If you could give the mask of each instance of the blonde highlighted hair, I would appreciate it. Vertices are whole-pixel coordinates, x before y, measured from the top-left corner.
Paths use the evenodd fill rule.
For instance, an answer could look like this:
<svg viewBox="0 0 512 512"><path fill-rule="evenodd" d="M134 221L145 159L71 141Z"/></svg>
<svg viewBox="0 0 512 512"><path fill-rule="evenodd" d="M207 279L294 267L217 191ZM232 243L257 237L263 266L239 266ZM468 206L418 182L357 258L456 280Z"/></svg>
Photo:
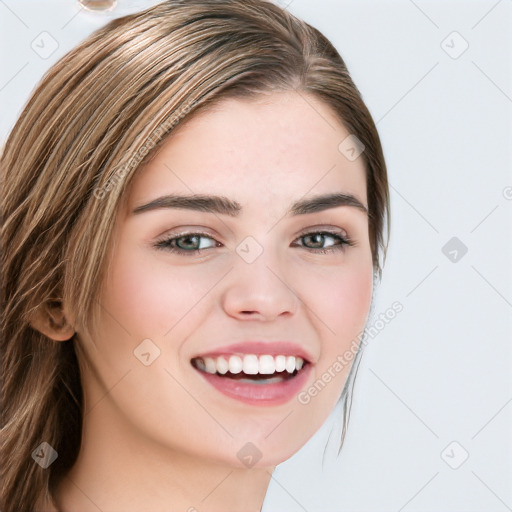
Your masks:
<svg viewBox="0 0 512 512"><path fill-rule="evenodd" d="M80 448L83 402L77 353L80 348L77 337L62 343L53 341L29 325L34 313L47 314L50 309L64 306L73 313L78 330L93 325L98 306L97 300L107 269L106 257L114 218L124 192L135 172L156 153L168 134L196 114L224 98L250 98L266 92L294 90L316 96L332 108L346 128L364 144L369 214L369 232L374 268L379 274L385 249L385 228L389 214L389 196L385 164L379 137L373 121L338 52L319 31L267 0L170 0L135 14L112 20L59 60L40 81L7 139L0 161L2 188L2 313L1 453L3 470L0 506L3 512L32 511L40 500L49 500L62 476L73 466ZM59 453L57 459L46 469L35 463L31 452L45 441ZM345 393L344 437L350 393Z"/></svg>

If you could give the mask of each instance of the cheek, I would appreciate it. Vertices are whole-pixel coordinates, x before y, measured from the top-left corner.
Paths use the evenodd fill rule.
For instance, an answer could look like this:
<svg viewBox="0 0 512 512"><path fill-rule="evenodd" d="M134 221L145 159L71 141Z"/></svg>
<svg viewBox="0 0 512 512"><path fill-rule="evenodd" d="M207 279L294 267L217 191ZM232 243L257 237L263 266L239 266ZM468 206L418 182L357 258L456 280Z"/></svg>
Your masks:
<svg viewBox="0 0 512 512"><path fill-rule="evenodd" d="M342 274L337 282L333 282L333 286L329 296L325 302L329 317L333 319L334 325L334 329L338 336L345 338L347 334L354 334L354 329L358 333L363 329L366 321L370 305L372 292L372 270L365 267L348 272Z"/></svg>
<svg viewBox="0 0 512 512"><path fill-rule="evenodd" d="M150 338L161 338L192 310L206 290L211 277L204 275L199 265L189 269L182 267L172 267L166 264L164 260L151 258L143 251L123 251L122 256L118 258L107 285L108 297L105 297L107 307L123 326L135 337Z"/></svg>
<svg viewBox="0 0 512 512"><path fill-rule="evenodd" d="M325 333L322 351L332 348L338 348L348 343L362 331L365 325L371 301L373 282L373 276L371 262L365 263L321 269L319 273L312 276L311 271L302 284L304 301L310 308Z"/></svg>

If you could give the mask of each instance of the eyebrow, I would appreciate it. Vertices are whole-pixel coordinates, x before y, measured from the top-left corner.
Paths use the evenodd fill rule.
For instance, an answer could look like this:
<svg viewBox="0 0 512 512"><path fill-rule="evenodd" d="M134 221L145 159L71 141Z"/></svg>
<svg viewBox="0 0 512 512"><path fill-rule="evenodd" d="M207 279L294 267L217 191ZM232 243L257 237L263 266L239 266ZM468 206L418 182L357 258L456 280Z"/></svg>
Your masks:
<svg viewBox="0 0 512 512"><path fill-rule="evenodd" d="M172 194L162 196L135 208L132 213L137 214L158 209L184 209L210 213L224 214L233 217L237 217L242 210L242 206L237 202L223 196L217 196L196 194L190 195L176 195ZM353 207L368 214L368 209L361 201L351 194L339 193L328 194L320 195L300 200L292 204L287 213L293 216L309 214L343 206Z"/></svg>

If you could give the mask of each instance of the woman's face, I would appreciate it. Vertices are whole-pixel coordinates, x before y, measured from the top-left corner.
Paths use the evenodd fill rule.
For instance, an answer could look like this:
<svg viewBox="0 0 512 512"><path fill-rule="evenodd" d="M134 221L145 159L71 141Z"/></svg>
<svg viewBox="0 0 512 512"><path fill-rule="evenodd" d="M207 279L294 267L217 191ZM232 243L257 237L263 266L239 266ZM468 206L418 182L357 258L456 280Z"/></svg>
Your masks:
<svg viewBox="0 0 512 512"><path fill-rule="evenodd" d="M112 438L135 449L145 448L159 454L199 457L238 467L268 467L287 459L307 441L328 417L341 393L352 362L346 351L354 353L368 314L372 290L372 258L369 241L364 161L347 148L349 134L328 107L312 96L291 92L275 93L258 100L224 100L212 110L194 117L168 140L154 159L136 175L116 220L111 265L100 302L102 311L93 339L81 338L92 368L83 372L86 408L95 408L85 421L99 421ZM337 201L315 201L319 196L340 194Z"/></svg>

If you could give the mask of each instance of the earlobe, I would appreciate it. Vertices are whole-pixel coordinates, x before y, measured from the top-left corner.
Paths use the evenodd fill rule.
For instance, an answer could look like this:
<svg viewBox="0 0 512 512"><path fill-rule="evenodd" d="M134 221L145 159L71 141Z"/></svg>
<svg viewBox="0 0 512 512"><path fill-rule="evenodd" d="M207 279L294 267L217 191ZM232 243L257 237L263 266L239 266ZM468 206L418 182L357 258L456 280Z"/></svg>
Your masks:
<svg viewBox="0 0 512 512"><path fill-rule="evenodd" d="M75 333L74 329L68 322L60 304L57 306L41 306L34 314L30 321L32 327L48 337L56 341L66 341L72 338Z"/></svg>

